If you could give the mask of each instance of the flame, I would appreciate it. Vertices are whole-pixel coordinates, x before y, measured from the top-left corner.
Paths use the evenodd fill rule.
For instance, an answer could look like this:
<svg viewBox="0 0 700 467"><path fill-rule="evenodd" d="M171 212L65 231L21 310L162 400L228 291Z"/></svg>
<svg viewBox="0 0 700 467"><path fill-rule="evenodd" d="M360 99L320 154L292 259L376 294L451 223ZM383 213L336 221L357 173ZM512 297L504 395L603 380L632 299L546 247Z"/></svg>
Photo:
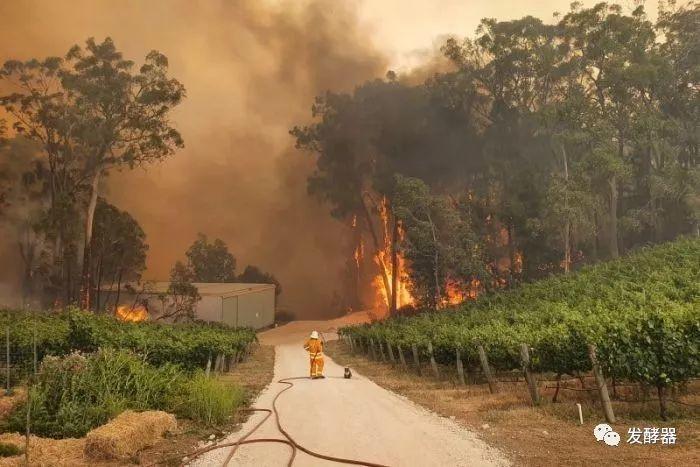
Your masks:
<svg viewBox="0 0 700 467"><path fill-rule="evenodd" d="M384 243L383 247L374 258L375 262L380 269L379 273L374 278L372 284L376 291L375 309L390 309L391 293L391 288L393 284L393 274L391 256L391 226L387 199L383 198L379 208L379 214L382 222ZM416 302L409 290L410 281L406 269L405 260L401 254L397 252L397 308L408 305L412 305ZM404 232L399 225L398 234L400 242L403 238ZM385 271L388 281L388 289L383 280L382 270Z"/></svg>
<svg viewBox="0 0 700 467"><path fill-rule="evenodd" d="M139 322L144 321L148 319L148 312L146 308L142 305L138 305L134 307L123 305L117 307L116 316L119 320L127 322Z"/></svg>
<svg viewBox="0 0 700 467"><path fill-rule="evenodd" d="M454 280L448 280L445 289L446 298L443 303L445 306L450 305L456 305L468 300L473 300L477 298L482 291L482 283L477 279L472 279L467 285Z"/></svg>

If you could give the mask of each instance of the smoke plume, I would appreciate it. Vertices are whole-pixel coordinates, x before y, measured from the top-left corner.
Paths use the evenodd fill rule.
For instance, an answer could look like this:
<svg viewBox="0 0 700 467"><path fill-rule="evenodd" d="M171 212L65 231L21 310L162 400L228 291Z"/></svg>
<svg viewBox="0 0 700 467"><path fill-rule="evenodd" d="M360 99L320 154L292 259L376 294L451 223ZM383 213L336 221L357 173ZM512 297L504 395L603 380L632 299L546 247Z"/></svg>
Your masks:
<svg viewBox="0 0 700 467"><path fill-rule="evenodd" d="M152 48L168 56L172 75L185 84L188 96L172 117L185 139L186 148L166 162L149 168L111 174L103 190L109 201L130 212L144 228L150 246L146 279L164 279L175 260L180 259L199 231L224 240L238 259L239 271L251 262L276 275L285 289L280 302L301 317L323 316L334 290L339 290L339 271L345 258L342 225L331 219L326 208L306 194L306 178L314 164L312 156L294 151L289 127L309 120L312 98L328 89L347 90L367 79L385 75L386 59L372 46L352 7L330 0L263 2L253 0L192 2L188 0L149 2L133 0L55 2L47 1L3 2L0 8L4 26L0 31L0 61L62 55L73 45L91 37L111 37L125 57L139 63Z"/></svg>

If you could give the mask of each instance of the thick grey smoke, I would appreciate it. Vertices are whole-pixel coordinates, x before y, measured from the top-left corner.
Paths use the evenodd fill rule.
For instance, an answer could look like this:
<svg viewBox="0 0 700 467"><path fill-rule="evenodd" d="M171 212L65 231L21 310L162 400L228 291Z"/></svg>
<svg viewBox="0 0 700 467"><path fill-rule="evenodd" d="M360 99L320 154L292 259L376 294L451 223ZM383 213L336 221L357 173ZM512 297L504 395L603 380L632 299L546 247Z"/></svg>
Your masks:
<svg viewBox="0 0 700 467"><path fill-rule="evenodd" d="M165 163L140 170L112 174L104 189L109 201L128 211L144 226L150 247L146 278L162 279L200 231L226 241L239 260L239 269L252 262L277 275L284 287L282 303L302 317L322 316L338 281L340 267L345 259L341 226L328 215L328 209L306 195L306 178L314 164L311 156L295 152L288 128L308 120L313 97L328 89L347 90L366 79L384 75L386 64L384 57L374 49L352 8L331 0L291 1L270 3L251 0L193 2L185 0L161 2L84 0L67 2L44 1L2 2L0 12L4 25L0 32L0 61L64 54L70 46L92 36L99 40L109 35L126 57L139 62L150 49L157 49L169 57L172 74L185 84L189 96L173 117L183 135L187 147ZM20 261L7 234L0 252L9 272Z"/></svg>

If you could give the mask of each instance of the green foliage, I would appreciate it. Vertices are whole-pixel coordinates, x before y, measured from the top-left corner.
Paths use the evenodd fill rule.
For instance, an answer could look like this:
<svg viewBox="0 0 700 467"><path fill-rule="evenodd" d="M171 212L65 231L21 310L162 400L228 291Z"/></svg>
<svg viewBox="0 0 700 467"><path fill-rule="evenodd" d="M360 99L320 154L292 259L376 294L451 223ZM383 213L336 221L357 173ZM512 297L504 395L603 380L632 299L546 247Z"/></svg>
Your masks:
<svg viewBox="0 0 700 467"><path fill-rule="evenodd" d="M166 292L158 295L158 297L162 304L163 313L158 316L158 319L170 318L174 321L192 321L196 313L196 303L202 299L197 288L193 283L195 279L192 268L187 266L180 261L177 261L171 270L169 286Z"/></svg>
<svg viewBox="0 0 700 467"><path fill-rule="evenodd" d="M91 429L104 423L126 409L143 410L168 408L168 402L174 395L185 376L177 366L169 364L153 367L132 353L108 349L86 356L75 352L64 357L47 357L43 360L37 382L30 390L30 398L32 418L32 431L37 434L50 437L81 437ZM22 432L25 425L26 404L17 407L9 419L9 429Z"/></svg>
<svg viewBox="0 0 700 467"><path fill-rule="evenodd" d="M11 443L4 443L0 442L0 457L8 457L17 456L23 453L22 449L16 445Z"/></svg>
<svg viewBox="0 0 700 467"><path fill-rule="evenodd" d="M282 291L281 285L274 275L263 271L259 267L252 265L248 265L244 270L237 278L236 282L243 283L275 284L275 295L278 296Z"/></svg>
<svg viewBox="0 0 700 467"><path fill-rule="evenodd" d="M227 245L220 239L209 242L205 234L199 233L197 238L189 248L186 253L187 259L187 266L191 272L193 282L217 283L236 282L236 277L235 271L236 265L236 259L229 251Z"/></svg>
<svg viewBox="0 0 700 467"><path fill-rule="evenodd" d="M3 93L0 97L0 106L11 117L16 134L35 143L39 150L27 158L34 168L29 174L40 187L34 200L42 217L31 225L31 233L36 236L31 248L46 251L43 257L29 255L23 259L41 264L44 274L24 275L31 287L44 286L47 303L59 299L75 300L76 271L83 271L81 288L85 305L92 285L89 272L92 261L92 240L87 238L83 265L78 265L77 249L82 247L84 227L93 226L95 201L99 193L99 179L115 168L130 169L165 159L184 146L182 137L171 121L171 112L185 97L184 85L169 75L167 58L156 51L149 51L140 67L123 57L110 37L100 42L88 37L83 47L75 45L63 57L32 58L26 61L9 60L0 67Z"/></svg>
<svg viewBox="0 0 700 467"><path fill-rule="evenodd" d="M127 349L139 354L151 364L160 365L168 363L178 364L185 368L203 367L211 355L221 354L232 357L255 339L255 332L248 328L233 328L217 323L201 323L165 324L147 322L137 323L120 322L112 317L74 310L69 310L58 314L32 314L16 311L5 311L0 314L0 329L10 328L12 353L17 362L26 366L30 365L33 352L32 342L35 331L37 338L37 351L39 360L46 355L61 355L74 351L91 352L104 348Z"/></svg>
<svg viewBox="0 0 700 467"><path fill-rule="evenodd" d="M128 351L108 349L89 354L72 353L62 357L47 357L43 360L36 384L31 388L30 397L32 420L32 432L39 435L58 438L83 436L91 429L103 424L126 409L137 410L167 410L208 425L224 422L244 400L244 393L241 388L206 377L202 371L188 373L179 366L167 363L156 366L150 365L141 357ZM23 431L26 423L26 403L18 406L12 413L5 428L10 430Z"/></svg>
<svg viewBox="0 0 700 467"><path fill-rule="evenodd" d="M139 224L128 212L120 210L103 199L99 197L96 208L93 228L92 243L92 275L96 280L96 284L102 284L110 280L117 280L119 284L129 281L139 281L142 273L146 266L146 257L148 246L145 241L145 233ZM96 311L102 308L96 303Z"/></svg>
<svg viewBox="0 0 700 467"><path fill-rule="evenodd" d="M244 390L237 386L225 383L213 378L208 378L203 372L199 371L183 383L172 402L175 412L181 416L210 425L222 424L230 417L234 410L244 402L245 398Z"/></svg>
<svg viewBox="0 0 700 467"><path fill-rule="evenodd" d="M484 259L480 253L483 249L470 223L470 219L443 197L431 194L428 186L420 179L396 175L393 200L393 209L405 233L401 248L402 257L409 261L410 267L408 271L412 296L417 300L417 306L439 308L446 304L448 286L466 293L469 283L462 282L463 278L473 279L477 278L485 282L487 274L484 267Z"/></svg>
<svg viewBox="0 0 700 467"><path fill-rule="evenodd" d="M447 363L453 361L455 348L460 348L468 365L478 366L477 344L484 345L493 366L503 369L520 368L519 345L526 342L532 349L533 366L539 371L573 374L591 369L586 346L596 344L601 365L607 374L660 387L684 382L700 373L700 239L683 239L675 242L641 250L621 259L585 268L575 274L542 280L510 291L486 295L471 303L465 303L457 309L440 313L425 313L413 318L396 318L372 324L341 328L340 333L366 339L373 338L407 347L415 343L424 350L429 339L435 347L438 358Z"/></svg>

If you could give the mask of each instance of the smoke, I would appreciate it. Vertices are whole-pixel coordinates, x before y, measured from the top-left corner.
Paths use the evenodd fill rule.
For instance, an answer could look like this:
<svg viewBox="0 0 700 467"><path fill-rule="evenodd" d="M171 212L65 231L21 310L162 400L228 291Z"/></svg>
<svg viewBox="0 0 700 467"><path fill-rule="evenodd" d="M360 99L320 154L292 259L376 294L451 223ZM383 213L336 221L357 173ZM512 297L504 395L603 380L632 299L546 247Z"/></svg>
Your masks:
<svg viewBox="0 0 700 467"><path fill-rule="evenodd" d="M130 212L144 228L150 246L146 279L163 279L199 232L223 239L238 258L239 270L251 262L276 275L284 288L280 303L301 317L323 316L334 290L340 290L339 273L346 256L342 226L328 215L328 208L306 195L306 178L314 166L313 157L294 150L289 127L308 121L313 97L330 89L348 91L366 79L384 76L386 60L373 46L354 12L356 5L327 0L263 2L253 0L192 2L188 0L162 2L81 0L68 3L49 1L3 2L0 11L4 26L0 31L0 61L62 55L75 43L111 36L124 56L139 63L150 49L157 49L169 58L172 75L185 84L188 96L172 118L184 136L186 147L164 164L110 175L104 189L109 201Z"/></svg>

